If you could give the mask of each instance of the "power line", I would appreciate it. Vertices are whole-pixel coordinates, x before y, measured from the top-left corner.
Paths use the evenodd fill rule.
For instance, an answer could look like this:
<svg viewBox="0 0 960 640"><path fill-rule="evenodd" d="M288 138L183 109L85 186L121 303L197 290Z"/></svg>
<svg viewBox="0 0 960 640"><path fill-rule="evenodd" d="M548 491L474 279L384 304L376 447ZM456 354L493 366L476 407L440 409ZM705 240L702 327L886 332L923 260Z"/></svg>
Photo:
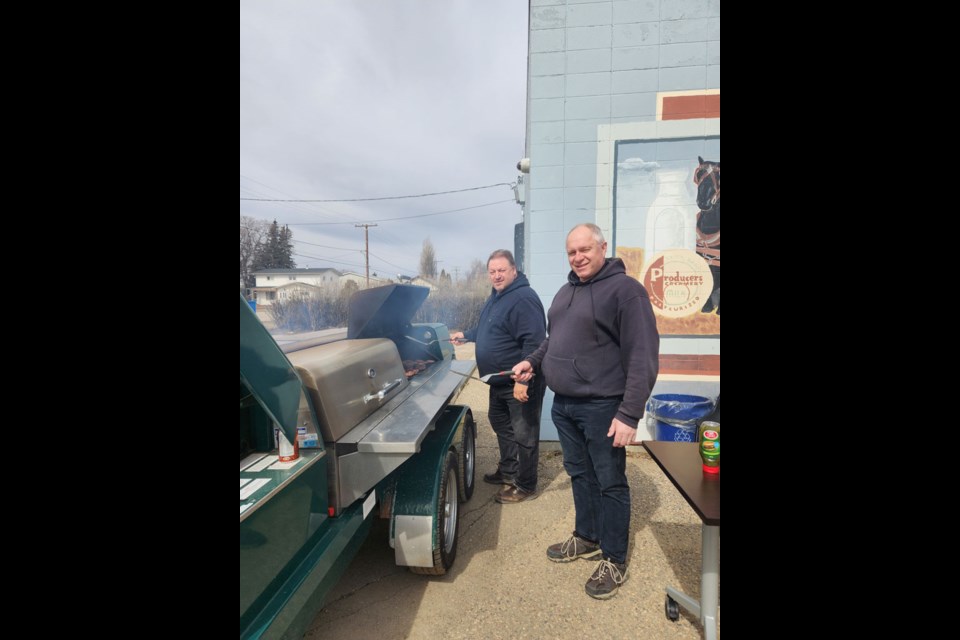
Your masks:
<svg viewBox="0 0 960 640"><path fill-rule="evenodd" d="M416 198L466 192L492 188L502 186L513 187L512 183L496 183L496 184L446 191L408 195L366 198L342 199L278 199L256 198L240 198L241 201L276 202L301 203L336 203L377 201L403 199Z"/></svg>
<svg viewBox="0 0 960 640"><path fill-rule="evenodd" d="M335 249L344 249L343 245L339 246L323 245L308 242L300 240L293 239L292 241L298 243L322 248ZM349 250L352 251L357 251L362 252L362 250Z"/></svg>
<svg viewBox="0 0 960 640"><path fill-rule="evenodd" d="M336 256L323 258L306 254L294 253L295 255L322 261L333 262L339 264L347 264L351 266L365 266L354 263L337 262L336 258L343 257L351 253L357 252L364 253L364 250L358 249L348 249L346 253ZM410 268L392 263L388 261L380 256L369 251L369 255L377 259L382 263L405 272L414 272ZM292 238L292 242L299 244L328 249L345 249L344 245L339 246L325 245L299 240ZM240 224L241 228L253 230L253 228Z"/></svg>
<svg viewBox="0 0 960 640"><path fill-rule="evenodd" d="M433 216L459 212L511 202L515 202L512 198L507 200L499 201L475 206L452 210L425 214L392 218L372 220L371 222L381 222L403 220ZM353 220L348 222L325 222L303 223L285 223L289 226L322 225L354 224Z"/></svg>
<svg viewBox="0 0 960 640"><path fill-rule="evenodd" d="M362 264L352 263L336 260L325 258L308 254L294 252L293 255L301 257L328 263L342 265L352 266L360 268L365 266Z"/></svg>
<svg viewBox="0 0 960 640"><path fill-rule="evenodd" d="M402 267L398 265L394 264L379 256L370 252L370 256L371 255L384 263L388 265L404 271L408 271L407 267Z"/></svg>
<svg viewBox="0 0 960 640"><path fill-rule="evenodd" d="M322 208L315 204L301 205L303 204L291 204L290 208L297 211L301 211L317 217L319 211L320 216L330 219L345 218L352 220L357 220L356 216L335 212ZM246 180L263 186L272 191L289 198L293 196L291 194L245 175L240 174L241 180ZM268 195L250 188L245 187L241 185L241 193L248 192L247 195L255 196ZM385 235L390 238L397 239L394 235L387 231Z"/></svg>
<svg viewBox="0 0 960 640"><path fill-rule="evenodd" d="M365 265L361 264L346 262L335 259L323 257L307 254L294 252L293 255L298 257L305 258L322 263L351 266L363 268ZM416 273L416 271L394 265L390 265L400 269L404 272L411 273ZM379 271L389 272L389 269L379 269Z"/></svg>

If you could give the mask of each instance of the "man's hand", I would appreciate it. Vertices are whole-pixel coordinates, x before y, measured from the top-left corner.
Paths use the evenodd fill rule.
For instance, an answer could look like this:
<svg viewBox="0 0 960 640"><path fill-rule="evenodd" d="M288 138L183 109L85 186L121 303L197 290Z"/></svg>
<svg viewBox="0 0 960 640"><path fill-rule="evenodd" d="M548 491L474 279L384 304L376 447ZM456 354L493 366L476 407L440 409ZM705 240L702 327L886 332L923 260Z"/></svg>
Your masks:
<svg viewBox="0 0 960 640"><path fill-rule="evenodd" d="M514 384L513 394L515 399L522 403L527 402L529 398L528 393L528 386L518 382Z"/></svg>
<svg viewBox="0 0 960 640"><path fill-rule="evenodd" d="M514 374L514 378L517 382L526 383L533 377L533 368L530 362L525 360L513 366L512 370Z"/></svg>
<svg viewBox="0 0 960 640"><path fill-rule="evenodd" d="M614 417L606 437L613 437L613 447L623 447L634 442L637 429L630 426Z"/></svg>
<svg viewBox="0 0 960 640"><path fill-rule="evenodd" d="M450 341L460 344L466 342L463 332L458 331L450 334Z"/></svg>

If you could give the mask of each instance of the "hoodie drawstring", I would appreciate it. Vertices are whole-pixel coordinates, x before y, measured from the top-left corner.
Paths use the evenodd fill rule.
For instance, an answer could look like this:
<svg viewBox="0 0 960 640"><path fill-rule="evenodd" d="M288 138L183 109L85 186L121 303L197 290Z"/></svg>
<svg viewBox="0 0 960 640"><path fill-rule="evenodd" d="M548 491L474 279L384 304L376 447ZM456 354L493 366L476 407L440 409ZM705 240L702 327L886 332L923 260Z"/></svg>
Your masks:
<svg viewBox="0 0 960 640"><path fill-rule="evenodd" d="M581 287L585 287L589 290L591 301L591 311L592 315L595 341L598 346L600 345L600 341L597 318L594 298L592 286L592 281L584 284L577 284L571 283L572 291L567 307L569 309L572 305L576 291Z"/></svg>
<svg viewBox="0 0 960 640"><path fill-rule="evenodd" d="M591 307L595 340L598 346L600 345L600 340L599 335L597 318L596 314L595 305L592 285L589 289L591 300Z"/></svg>

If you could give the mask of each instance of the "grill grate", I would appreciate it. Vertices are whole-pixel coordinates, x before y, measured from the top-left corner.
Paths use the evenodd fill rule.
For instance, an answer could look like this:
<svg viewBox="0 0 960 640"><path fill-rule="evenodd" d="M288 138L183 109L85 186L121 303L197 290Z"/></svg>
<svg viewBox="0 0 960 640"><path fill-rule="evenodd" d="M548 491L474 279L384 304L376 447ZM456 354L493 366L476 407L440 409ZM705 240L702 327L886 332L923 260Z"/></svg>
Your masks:
<svg viewBox="0 0 960 640"><path fill-rule="evenodd" d="M428 369L436 361L431 359L429 360L402 360L405 376L409 379Z"/></svg>

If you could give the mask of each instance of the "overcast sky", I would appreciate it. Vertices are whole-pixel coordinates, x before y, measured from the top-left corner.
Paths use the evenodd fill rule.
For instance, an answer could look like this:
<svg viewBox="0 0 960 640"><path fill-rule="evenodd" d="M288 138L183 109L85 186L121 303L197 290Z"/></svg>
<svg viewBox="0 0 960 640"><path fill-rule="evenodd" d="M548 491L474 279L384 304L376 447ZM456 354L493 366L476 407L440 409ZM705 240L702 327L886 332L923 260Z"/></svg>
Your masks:
<svg viewBox="0 0 960 640"><path fill-rule="evenodd" d="M377 223L369 231L371 273L417 275L423 239L432 240L440 269L463 275L474 258L485 261L492 249L513 249L514 224L521 222L521 210L508 186L438 196L375 202L309 204L253 202L243 198L311 199L322 200L397 196L463 189L517 181L516 163L524 155L527 36L527 2L520 0L419 0L406 2L327 0L265 2L240 0L240 214L291 225L297 267L329 267L363 273L364 230L354 224ZM411 218L470 207L467 211Z"/></svg>

